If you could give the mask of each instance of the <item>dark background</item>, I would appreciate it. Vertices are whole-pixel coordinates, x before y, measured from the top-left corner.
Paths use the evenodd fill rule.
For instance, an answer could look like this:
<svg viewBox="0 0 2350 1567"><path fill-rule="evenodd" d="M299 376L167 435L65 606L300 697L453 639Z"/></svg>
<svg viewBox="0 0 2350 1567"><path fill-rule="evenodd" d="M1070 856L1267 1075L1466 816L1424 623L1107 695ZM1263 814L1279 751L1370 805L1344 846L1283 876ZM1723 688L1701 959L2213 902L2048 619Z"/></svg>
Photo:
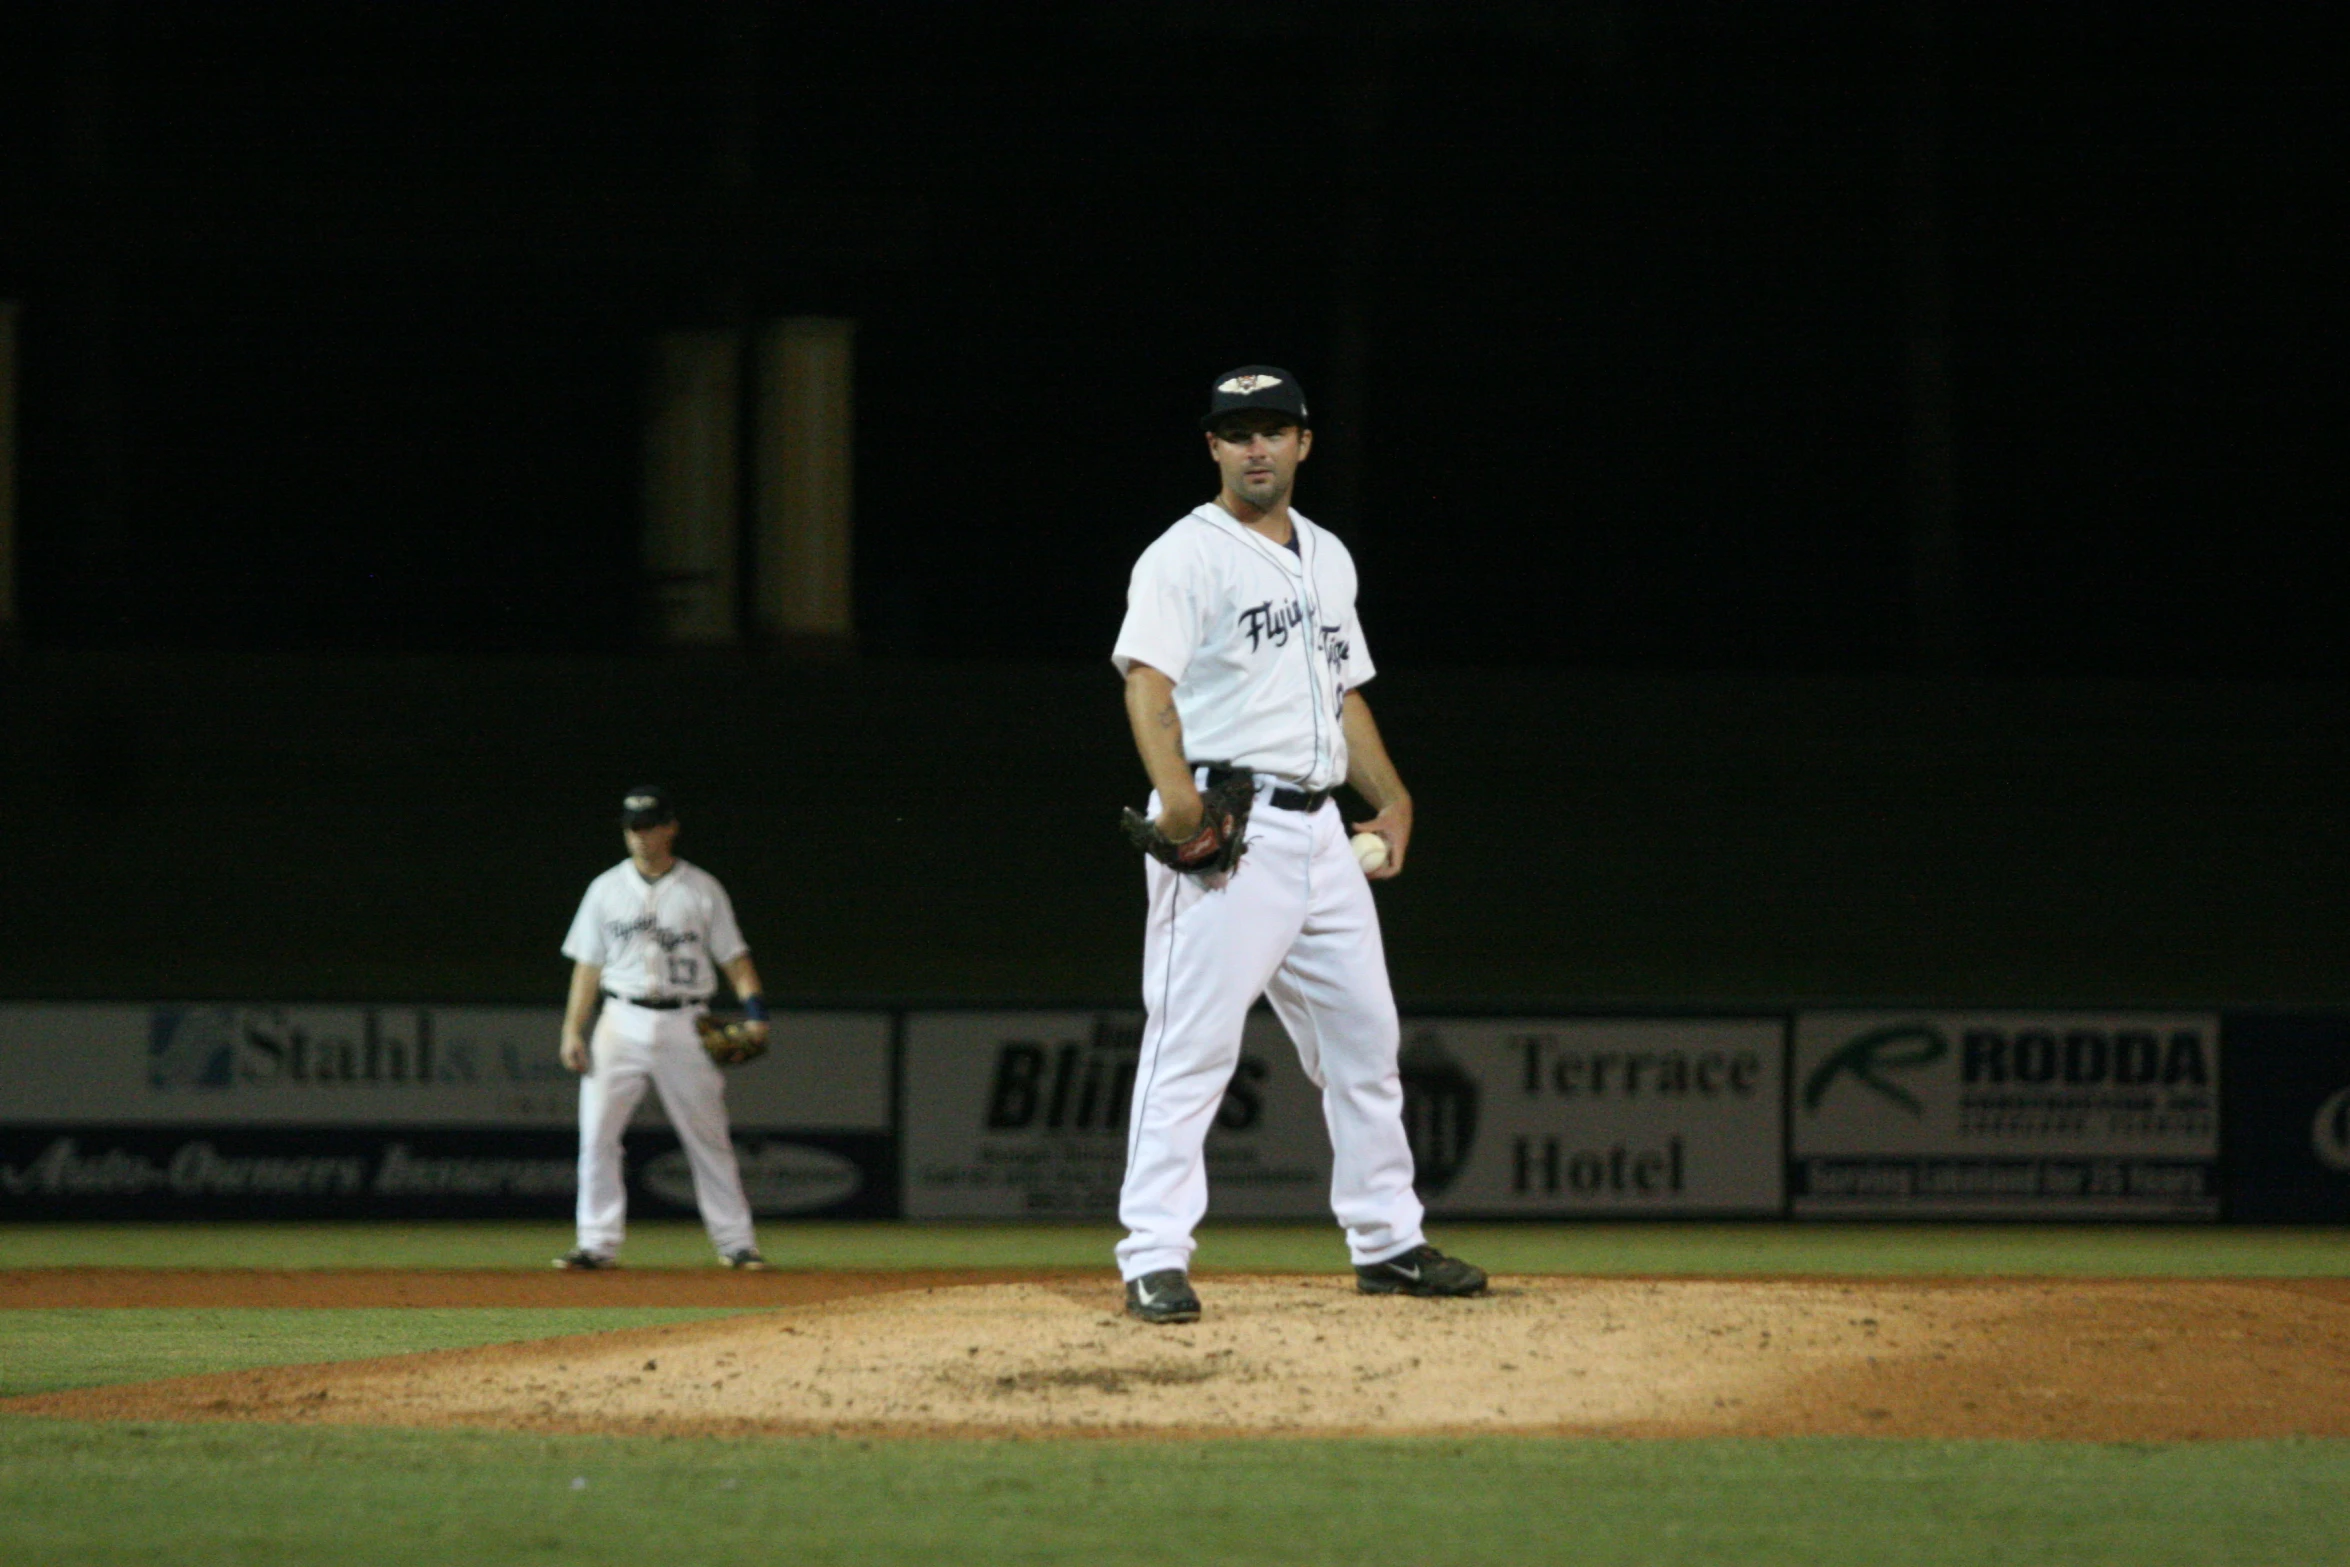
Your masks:
<svg viewBox="0 0 2350 1567"><path fill-rule="evenodd" d="M1421 805L1410 874L1381 891L1389 948L1406 1005L2339 1002L2350 998L2350 718L2342 529L2339 70L2314 7L1321 3L252 5L55 2L0 6L0 297L21 300L21 645L0 657L0 768L13 802L0 996L548 1000L561 994L555 945L581 885L619 853L612 801L640 778L680 791L692 855L728 878L776 993L800 1001L1130 998L1141 887L1109 821L1138 778L1106 658L1132 557L1211 487L1194 422L1213 372L1266 359L1302 375L1320 424L1300 503L1356 549L1382 720ZM641 635L639 444L653 336L798 313L857 320L857 656L808 664L775 649L663 653Z"/></svg>
<svg viewBox="0 0 2350 1567"><path fill-rule="evenodd" d="M1384 664L2337 678L2344 669L2341 444L2322 413L2340 354L2338 88L2314 10L2177 6L1253 3L865 4L148 5L79 0L0 13L0 296L24 300L23 613L31 641L249 648L624 649L635 643L638 404L655 330L823 312L859 320L858 625L870 654L1099 659L1137 548L1208 488L1190 424L1210 373L1249 359L1290 364L1319 401L1325 429L1300 502L1355 543ZM1956 548L1921 565L1918 434L1948 439ZM1943 356L1947 418L1923 402L1908 366L1920 348Z"/></svg>

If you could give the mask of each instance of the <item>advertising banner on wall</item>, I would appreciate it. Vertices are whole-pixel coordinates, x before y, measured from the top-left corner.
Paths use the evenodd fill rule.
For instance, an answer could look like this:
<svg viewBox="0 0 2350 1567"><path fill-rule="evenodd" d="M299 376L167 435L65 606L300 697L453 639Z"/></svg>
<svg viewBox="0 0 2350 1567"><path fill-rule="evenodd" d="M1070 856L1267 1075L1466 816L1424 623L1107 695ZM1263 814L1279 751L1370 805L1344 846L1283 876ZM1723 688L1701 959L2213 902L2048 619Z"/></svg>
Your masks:
<svg viewBox="0 0 2350 1567"><path fill-rule="evenodd" d="M2212 1013L1995 1012L1820 1012L1798 1017L1791 1088L1790 1201L1797 1216L1871 1216L2216 1218L2218 1211L2220 1026Z"/></svg>
<svg viewBox="0 0 2350 1567"><path fill-rule="evenodd" d="M1143 1020L1139 1013L1015 1013L931 1012L910 1014L905 1025L904 1210L909 1217L1115 1217ZM1212 1214L1222 1217L1313 1217L1327 1214L1330 1159L1318 1092L1307 1079L1285 1034L1269 1013L1250 1017L1238 1066L1206 1143Z"/></svg>
<svg viewBox="0 0 2350 1567"><path fill-rule="evenodd" d="M1622 1213L1744 1215L1782 1212L1785 1025L1781 1020L1412 1020L1406 1022L1401 1065L1420 1193L1436 1214L1494 1216ZM1115 1216L1142 1021L1138 1014L929 1014L911 1016L906 1029L905 1212L914 1217ZM1208 1142L1210 1213L1218 1217L1326 1217L1330 1154L1318 1096L1276 1019L1252 1015L1233 1083Z"/></svg>
<svg viewBox="0 0 2350 1567"><path fill-rule="evenodd" d="M571 1214L576 1188L576 1135L555 1129L478 1126L464 1129L168 1125L38 1127L0 1126L0 1219L563 1217ZM759 1216L889 1217L895 1212L887 1134L798 1131L769 1133L737 1126L733 1136L747 1196ZM685 1156L673 1132L645 1126L628 1132L624 1145L632 1216L692 1218L697 1212Z"/></svg>
<svg viewBox="0 0 2350 1567"><path fill-rule="evenodd" d="M1778 1215L1783 1205L1782 1119L1786 1024L1774 1018L1710 1020L1406 1020L1401 1063L1420 1194L1434 1215L1465 1217L1548 1215Z"/></svg>
<svg viewBox="0 0 2350 1567"><path fill-rule="evenodd" d="M2225 1119L2228 1170L2228 1217L2238 1220L2338 1224L2350 1220L2350 1015L2248 1015L2230 1015L2224 1022L2229 1078Z"/></svg>
<svg viewBox="0 0 2350 1567"><path fill-rule="evenodd" d="M0 1005L0 1049L11 1069L0 1081L0 1216L557 1214L569 1211L575 1186L577 1080L556 1061L557 1008L209 1005ZM890 1133L890 1020L885 1014L779 1014L770 1056L728 1075L728 1109L748 1192L760 1213L883 1215L894 1211L894 1143ZM682 1157L650 1092L628 1141L631 1186L640 1212L694 1211Z"/></svg>

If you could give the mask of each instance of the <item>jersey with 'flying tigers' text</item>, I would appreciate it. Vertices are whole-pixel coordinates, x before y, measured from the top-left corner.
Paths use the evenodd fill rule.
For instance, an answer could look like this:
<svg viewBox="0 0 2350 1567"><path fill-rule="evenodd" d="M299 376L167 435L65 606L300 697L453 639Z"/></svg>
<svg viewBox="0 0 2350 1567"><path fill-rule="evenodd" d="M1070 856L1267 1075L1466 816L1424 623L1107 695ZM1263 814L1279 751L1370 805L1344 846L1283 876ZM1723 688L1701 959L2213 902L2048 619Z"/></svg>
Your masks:
<svg viewBox="0 0 2350 1567"><path fill-rule="evenodd" d="M1171 678L1188 760L1246 767L1310 790L1326 790L1344 781L1349 760L1340 722L1344 695L1375 675L1355 609L1357 577L1351 556L1339 539L1292 511L1296 550L1274 543L1211 501L1182 518L1145 550L1131 576L1126 615L1112 657L1122 676L1140 662Z"/></svg>
<svg viewBox="0 0 2350 1567"><path fill-rule="evenodd" d="M677 860L660 877L648 879L628 860L599 875L587 890L562 949L566 958L602 968L601 987L610 993L633 1000L706 1000L714 991L722 965L748 952L728 896L717 878L684 860Z"/></svg>

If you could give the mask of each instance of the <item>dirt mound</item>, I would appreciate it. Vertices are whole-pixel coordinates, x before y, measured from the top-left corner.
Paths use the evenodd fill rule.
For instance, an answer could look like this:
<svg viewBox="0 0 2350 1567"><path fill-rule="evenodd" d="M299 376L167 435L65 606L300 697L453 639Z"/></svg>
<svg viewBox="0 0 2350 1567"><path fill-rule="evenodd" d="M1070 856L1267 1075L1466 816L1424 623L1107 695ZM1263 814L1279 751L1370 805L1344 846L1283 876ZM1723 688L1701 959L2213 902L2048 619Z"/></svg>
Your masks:
<svg viewBox="0 0 2350 1567"><path fill-rule="evenodd" d="M5 1401L0 1409L83 1418L230 1419L548 1430L1163 1436L1507 1431L1629 1435L1841 1434L2154 1440L2350 1433L2350 1305L2337 1290L2245 1283L1503 1279L1484 1300L1428 1301L1359 1297L1342 1277L1207 1280L1207 1317L1193 1327L1147 1328L1122 1317L1114 1282L1019 1282L899 1290L717 1321L330 1366L241 1372Z"/></svg>

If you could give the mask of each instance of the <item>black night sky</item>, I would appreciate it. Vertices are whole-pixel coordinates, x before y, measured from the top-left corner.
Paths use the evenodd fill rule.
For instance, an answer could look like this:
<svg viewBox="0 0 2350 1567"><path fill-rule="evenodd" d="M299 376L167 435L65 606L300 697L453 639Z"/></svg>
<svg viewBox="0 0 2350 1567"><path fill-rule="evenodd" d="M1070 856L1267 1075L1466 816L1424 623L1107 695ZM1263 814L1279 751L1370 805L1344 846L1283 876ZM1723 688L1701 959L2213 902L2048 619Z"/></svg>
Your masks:
<svg viewBox="0 0 2350 1567"><path fill-rule="evenodd" d="M1298 370L1324 422L1299 504L1354 543L1383 665L2334 678L2350 673L2340 439L2328 392L2341 358L2339 65L2312 7L1331 3L781 4L77 4L0 10L0 297L21 300L20 613L33 646L616 651L638 643L639 424L648 340L660 329L826 313L858 320L858 640L873 657L1102 659L1133 555L1209 485L1192 422L1213 371L1260 359ZM1946 496L1955 549L1933 548L1934 494Z"/></svg>

